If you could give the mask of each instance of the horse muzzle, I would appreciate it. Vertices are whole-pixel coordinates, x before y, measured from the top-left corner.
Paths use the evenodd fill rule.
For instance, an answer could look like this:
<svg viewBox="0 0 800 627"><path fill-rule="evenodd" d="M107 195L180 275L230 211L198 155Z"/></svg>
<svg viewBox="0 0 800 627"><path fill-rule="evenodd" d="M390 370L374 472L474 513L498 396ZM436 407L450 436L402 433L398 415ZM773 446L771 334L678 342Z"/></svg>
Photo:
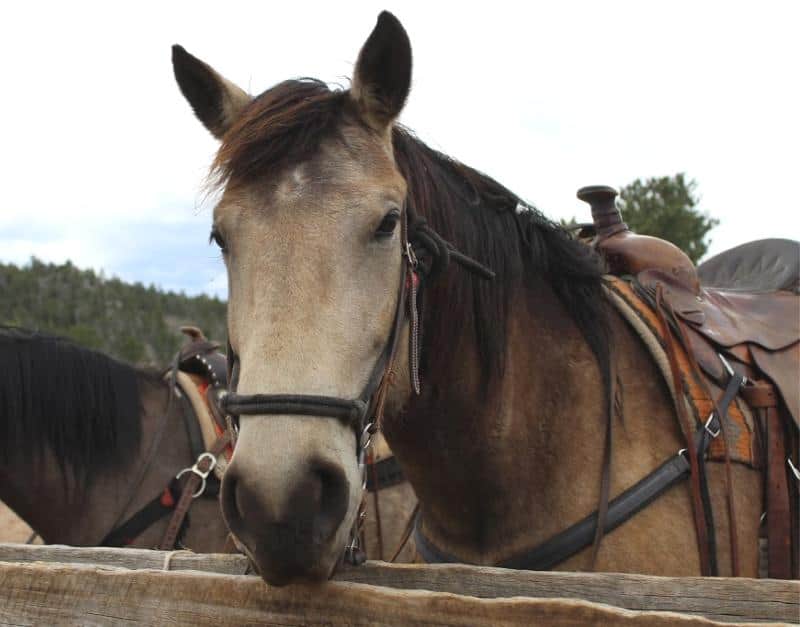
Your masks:
<svg viewBox="0 0 800 627"><path fill-rule="evenodd" d="M246 468L234 458L226 473L222 483L221 504L224 518L231 532L246 551L263 579L271 585L283 585L298 580L323 580L329 577L342 551L342 543L339 539L350 501L350 485L343 470L333 462L320 459L312 459L304 463L304 467L290 472L291 480L278 487L259 481L257 474L246 472Z"/></svg>

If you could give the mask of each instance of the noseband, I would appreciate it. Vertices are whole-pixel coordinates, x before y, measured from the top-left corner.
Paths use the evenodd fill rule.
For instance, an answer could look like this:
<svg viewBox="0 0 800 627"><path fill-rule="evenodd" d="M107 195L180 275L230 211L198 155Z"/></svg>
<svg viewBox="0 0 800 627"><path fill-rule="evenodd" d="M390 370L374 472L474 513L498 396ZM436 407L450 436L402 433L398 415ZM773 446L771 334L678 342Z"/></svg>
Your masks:
<svg viewBox="0 0 800 627"><path fill-rule="evenodd" d="M228 342L228 376L230 392L221 397L220 404L223 410L236 421L240 415L290 415L334 418L352 427L356 437L356 454L362 474L362 490L366 484L364 455L383 412L383 405L392 373L403 324L408 320L410 325L409 340L409 370L414 391L419 394L419 329L420 311L418 295L420 287L439 274L452 259L471 272L485 279L494 279L494 272L473 259L462 254L427 225L425 220L414 215L406 207L401 216L402 267L394 319L387 341L359 397L354 399L317 395L291 394L259 394L245 395L236 393L239 373L238 357ZM359 512L345 557L354 564L363 561L363 553L358 550L358 532L363 515Z"/></svg>

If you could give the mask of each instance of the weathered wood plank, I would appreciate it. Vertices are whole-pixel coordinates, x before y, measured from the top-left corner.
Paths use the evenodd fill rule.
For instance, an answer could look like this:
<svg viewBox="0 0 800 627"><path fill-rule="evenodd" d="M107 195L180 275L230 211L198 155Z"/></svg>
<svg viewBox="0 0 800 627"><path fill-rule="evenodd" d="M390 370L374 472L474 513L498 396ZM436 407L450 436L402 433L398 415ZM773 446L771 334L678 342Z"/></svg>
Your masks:
<svg viewBox="0 0 800 627"><path fill-rule="evenodd" d="M212 626L256 624L267 625L463 625L490 626L542 624L555 625L583 625L594 624L657 627L668 625L709 625L720 624L701 618L670 613L629 611L579 600L514 598L488 599L417 590L408 591L337 581L315 586L268 587L255 577L176 571L102 569L93 566L36 563L20 564L5 563L0 566L0 625L68 624L97 625L142 624Z"/></svg>
<svg viewBox="0 0 800 627"><path fill-rule="evenodd" d="M671 578L624 574L602 574L522 571L460 565L391 565L379 562L369 562L362 567L346 569L336 575L336 580L395 588L447 592L483 598L514 597L574 598L611 605L631 610L673 611L702 616L720 621L779 621L800 623L800 582L790 581L719 578ZM236 574L247 572L247 560L241 555L206 555L187 552L164 552L132 549L88 548L0 544L0 561L22 562L47 561L94 564L134 569L149 568L162 569L168 556L170 568Z"/></svg>
<svg viewBox="0 0 800 627"><path fill-rule="evenodd" d="M244 574L249 571L247 558L239 554L202 554L189 551L158 551L145 549L100 547L77 547L61 545L34 545L7 543L0 543L0 562L52 562L100 565L130 569L193 570L226 574Z"/></svg>
<svg viewBox="0 0 800 627"><path fill-rule="evenodd" d="M458 565L378 565L369 562L365 567L348 569L336 579L395 588L446 591L483 598L523 596L553 598L577 598L634 610L672 611L703 616L720 621L777 621L800 623L800 582L794 581L737 578L665 577L611 573L538 572Z"/></svg>

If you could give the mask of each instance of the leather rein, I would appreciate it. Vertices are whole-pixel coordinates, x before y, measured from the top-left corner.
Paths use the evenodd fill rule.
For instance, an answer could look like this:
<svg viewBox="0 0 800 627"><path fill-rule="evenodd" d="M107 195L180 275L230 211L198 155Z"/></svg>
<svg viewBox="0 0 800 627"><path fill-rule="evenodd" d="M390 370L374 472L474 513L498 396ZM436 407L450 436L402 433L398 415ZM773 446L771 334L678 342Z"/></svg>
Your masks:
<svg viewBox="0 0 800 627"><path fill-rule="evenodd" d="M409 370L414 391L419 394L419 322L421 317L417 295L421 285L436 274L453 259L466 269L486 279L494 279L494 273L483 265L457 251L426 224L424 220L411 214L407 205L400 218L400 233L402 262L396 309L391 329L384 348L374 366L360 395L353 399L318 395L296 394L238 394L239 361L229 342L228 347L228 363L230 392L220 397L221 408L237 422L240 415L289 415L333 418L353 428L356 439L356 454L362 478L362 493L367 485L365 454L382 416L384 403L391 380L400 337L405 321L409 321ZM356 565L366 558L359 546L360 527L364 517L363 501L351 533L351 539L345 551L345 560Z"/></svg>

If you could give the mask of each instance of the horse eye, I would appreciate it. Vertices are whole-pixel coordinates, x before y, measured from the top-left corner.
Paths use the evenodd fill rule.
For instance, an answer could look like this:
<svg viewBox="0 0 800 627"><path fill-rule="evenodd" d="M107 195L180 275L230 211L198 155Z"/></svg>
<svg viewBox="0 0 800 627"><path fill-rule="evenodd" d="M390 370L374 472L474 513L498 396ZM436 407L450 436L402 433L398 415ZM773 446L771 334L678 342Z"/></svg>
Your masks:
<svg viewBox="0 0 800 627"><path fill-rule="evenodd" d="M227 252L227 247L223 238L222 237L220 232L214 227L209 236L209 243L214 242L220 249L223 253Z"/></svg>
<svg viewBox="0 0 800 627"><path fill-rule="evenodd" d="M399 210L394 209L385 215L382 221L375 232L376 237L381 238L386 238L392 235L396 227L400 217Z"/></svg>

